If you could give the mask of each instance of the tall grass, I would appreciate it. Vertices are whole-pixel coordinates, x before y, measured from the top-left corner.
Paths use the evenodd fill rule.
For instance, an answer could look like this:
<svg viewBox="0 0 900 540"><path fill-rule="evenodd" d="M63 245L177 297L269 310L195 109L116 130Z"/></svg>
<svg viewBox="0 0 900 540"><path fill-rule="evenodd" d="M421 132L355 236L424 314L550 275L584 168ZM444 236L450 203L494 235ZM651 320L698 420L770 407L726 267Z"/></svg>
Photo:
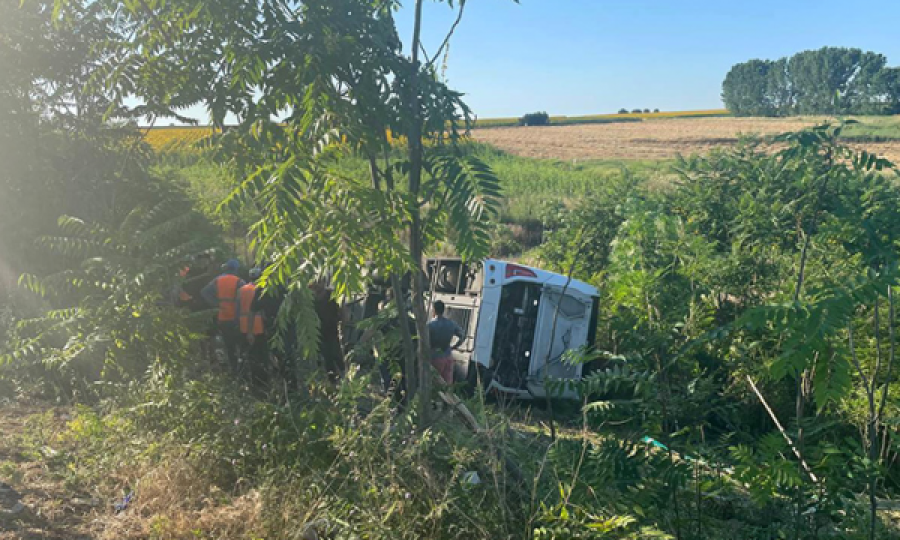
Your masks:
<svg viewBox="0 0 900 540"><path fill-rule="evenodd" d="M501 220L505 222L521 223L541 218L548 207L563 204L568 205L589 196L602 186L627 173L635 174L656 183L667 183L669 174L669 161L630 160L626 161L567 161L524 158L511 155L484 144L473 143L467 148L490 165L501 181L505 199L502 209Z"/></svg>
<svg viewBox="0 0 900 540"><path fill-rule="evenodd" d="M504 200L501 210L501 221L508 223L524 223L541 219L546 210L560 204L569 205L592 194L601 186L629 172L647 180L650 186L667 184L671 175L670 161L634 160L581 160L567 161L518 157L482 143L470 142L464 146L464 151L473 153L490 165L500 180L503 188ZM247 230L254 217L251 211L239 216L231 215L223 216L217 212L218 205L233 188L237 180L228 168L200 155L184 151L172 152L162 151L156 168L159 174L176 178L189 194L197 200L200 208L208 217L229 231L237 219L239 232ZM362 158L346 158L335 167L336 173L368 182L368 165Z"/></svg>

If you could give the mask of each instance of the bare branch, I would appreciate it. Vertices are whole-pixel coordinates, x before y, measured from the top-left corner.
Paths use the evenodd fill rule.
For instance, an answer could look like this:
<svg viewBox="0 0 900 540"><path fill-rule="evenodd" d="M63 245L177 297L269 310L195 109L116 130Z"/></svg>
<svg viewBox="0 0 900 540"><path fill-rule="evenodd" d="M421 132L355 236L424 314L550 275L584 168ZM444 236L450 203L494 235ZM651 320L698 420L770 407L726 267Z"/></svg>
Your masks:
<svg viewBox="0 0 900 540"><path fill-rule="evenodd" d="M419 48L426 61L425 63L427 66L431 66L434 61L437 57L431 58L424 47L424 44L420 43Z"/></svg>
<svg viewBox="0 0 900 540"><path fill-rule="evenodd" d="M459 11L456 19L444 39L442 43L437 50L431 60L428 61L428 66L431 67L437 59L441 57L442 52L448 45L451 38L460 24L464 14L466 2L466 0L460 0L459 5Z"/></svg>
<svg viewBox="0 0 900 540"><path fill-rule="evenodd" d="M818 483L818 479L801 455L794 443L781 424L773 411L756 386L752 379L748 374L747 379L752 389L781 433L784 438L795 455L798 458L803 469L814 483Z"/></svg>
<svg viewBox="0 0 900 540"><path fill-rule="evenodd" d="M804 280L806 263L808 255L808 250L811 238L809 234L805 233L801 228L799 232L805 237L801 253L800 266L798 273L793 299L794 303L799 301L802 287Z"/></svg>
<svg viewBox="0 0 900 540"><path fill-rule="evenodd" d="M546 385L549 373L549 366L552 359L553 347L557 330L559 314L562 302L573 279L573 274L587 244L583 239L584 235L584 228L582 227L578 233L579 243L572 260L567 273L567 279L560 293L560 299L555 311L549 341L548 349L543 368L543 382L546 402L550 416L551 440L556 442L556 431L552 400L550 395L546 388Z"/></svg>

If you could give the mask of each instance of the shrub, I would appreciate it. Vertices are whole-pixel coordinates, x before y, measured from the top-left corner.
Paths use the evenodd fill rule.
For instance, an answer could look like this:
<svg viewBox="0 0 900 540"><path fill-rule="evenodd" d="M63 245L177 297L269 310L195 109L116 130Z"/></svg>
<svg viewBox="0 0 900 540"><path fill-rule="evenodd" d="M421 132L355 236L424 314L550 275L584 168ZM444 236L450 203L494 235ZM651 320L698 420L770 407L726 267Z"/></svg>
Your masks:
<svg viewBox="0 0 900 540"><path fill-rule="evenodd" d="M650 109L649 108L645 108L643 111L643 113L650 113Z"/></svg>
<svg viewBox="0 0 900 540"><path fill-rule="evenodd" d="M18 382L34 383L59 396L87 398L101 389L112 390L113 386L94 384L100 382L125 384L151 374L160 374L182 362L191 366L192 345L199 335L195 332L204 326L202 319L173 308L168 296L189 256L208 247L205 234L211 234L208 223L177 193L146 207L136 207L113 227L68 216L60 218L60 234L42 238L40 243L70 266L64 270L42 276L23 274L22 283L36 297L51 303L55 308L37 317L20 320L4 355L0 357L0 377Z"/></svg>
<svg viewBox="0 0 900 540"><path fill-rule="evenodd" d="M638 114L642 113L642 109L636 108L638 109L633 109L632 112L634 114Z"/></svg>
<svg viewBox="0 0 900 540"><path fill-rule="evenodd" d="M628 114L628 110L624 108L620 108L622 109L619 109L617 114Z"/></svg>
<svg viewBox="0 0 900 540"><path fill-rule="evenodd" d="M654 110L653 108L653 113L659 113L660 111L660 109L656 108Z"/></svg>
<svg viewBox="0 0 900 540"><path fill-rule="evenodd" d="M491 249L491 255L497 257L507 257L521 254L524 250L523 246L518 240L511 226L506 224L498 224L492 234Z"/></svg>
<svg viewBox="0 0 900 540"><path fill-rule="evenodd" d="M547 112L535 112L533 113L526 114L519 119L519 126L544 126L550 124L550 118Z"/></svg>

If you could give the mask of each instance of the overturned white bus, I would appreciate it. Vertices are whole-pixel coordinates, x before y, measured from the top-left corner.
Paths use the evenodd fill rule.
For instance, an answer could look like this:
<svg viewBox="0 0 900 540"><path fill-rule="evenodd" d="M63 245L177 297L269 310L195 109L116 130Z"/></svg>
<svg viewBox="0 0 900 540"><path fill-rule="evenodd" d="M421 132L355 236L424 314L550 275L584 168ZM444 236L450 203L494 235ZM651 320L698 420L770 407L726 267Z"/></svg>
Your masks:
<svg viewBox="0 0 900 540"><path fill-rule="evenodd" d="M454 380L467 380L474 385L479 377L484 388L524 398L544 397L546 393L544 382L548 380L579 380L584 366L563 361L566 351L593 345L597 326L598 291L592 286L556 273L493 259L472 263L465 263L459 259L440 258L427 261L427 274L431 288L430 303L441 299L446 307L445 315L461 326L465 333L465 340L454 353L455 365ZM570 389L559 397L578 397Z"/></svg>

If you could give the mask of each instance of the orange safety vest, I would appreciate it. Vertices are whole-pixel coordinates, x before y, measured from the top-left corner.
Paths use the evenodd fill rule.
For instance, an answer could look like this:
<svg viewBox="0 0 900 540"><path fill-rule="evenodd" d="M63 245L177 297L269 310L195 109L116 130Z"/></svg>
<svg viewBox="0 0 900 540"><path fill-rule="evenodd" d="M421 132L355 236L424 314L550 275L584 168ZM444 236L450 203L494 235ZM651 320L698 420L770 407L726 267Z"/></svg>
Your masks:
<svg viewBox="0 0 900 540"><path fill-rule="evenodd" d="M240 279L236 275L226 274L216 278L217 299L219 304L218 322L233 322L237 317L237 312L238 286Z"/></svg>
<svg viewBox="0 0 900 540"><path fill-rule="evenodd" d="M245 334L249 334L252 326L252 335L262 335L264 332L263 320L260 314L250 309L256 292L256 285L251 282L240 288L240 312L239 316L240 326L240 331Z"/></svg>

